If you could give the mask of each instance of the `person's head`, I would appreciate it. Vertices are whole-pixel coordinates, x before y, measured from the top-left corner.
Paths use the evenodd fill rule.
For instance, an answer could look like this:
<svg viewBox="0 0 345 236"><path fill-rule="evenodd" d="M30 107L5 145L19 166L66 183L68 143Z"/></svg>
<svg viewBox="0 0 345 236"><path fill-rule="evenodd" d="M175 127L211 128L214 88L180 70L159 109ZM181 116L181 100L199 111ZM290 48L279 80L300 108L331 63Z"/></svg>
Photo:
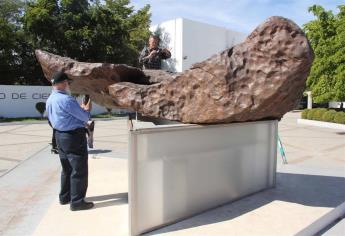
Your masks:
<svg viewBox="0 0 345 236"><path fill-rule="evenodd" d="M159 37L155 35L151 35L149 38L149 48L157 48L159 44L160 40L160 39Z"/></svg>
<svg viewBox="0 0 345 236"><path fill-rule="evenodd" d="M70 90L69 89L69 83L70 79L68 77L64 72L60 71L59 71L55 73L54 73L51 80L53 88L57 90L66 91Z"/></svg>

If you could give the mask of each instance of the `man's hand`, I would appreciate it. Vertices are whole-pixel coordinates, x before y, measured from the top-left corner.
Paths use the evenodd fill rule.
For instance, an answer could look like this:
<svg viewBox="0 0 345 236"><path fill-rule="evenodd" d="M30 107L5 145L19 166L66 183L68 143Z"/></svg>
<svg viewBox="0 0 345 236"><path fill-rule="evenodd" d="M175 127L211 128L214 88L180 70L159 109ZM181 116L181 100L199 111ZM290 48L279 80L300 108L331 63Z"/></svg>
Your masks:
<svg viewBox="0 0 345 236"><path fill-rule="evenodd" d="M157 55L158 51L156 50L152 50L148 56L147 57L151 59L152 58Z"/></svg>
<svg viewBox="0 0 345 236"><path fill-rule="evenodd" d="M90 112L92 108L92 103L90 98L87 104L82 103L81 106L81 108L89 112Z"/></svg>

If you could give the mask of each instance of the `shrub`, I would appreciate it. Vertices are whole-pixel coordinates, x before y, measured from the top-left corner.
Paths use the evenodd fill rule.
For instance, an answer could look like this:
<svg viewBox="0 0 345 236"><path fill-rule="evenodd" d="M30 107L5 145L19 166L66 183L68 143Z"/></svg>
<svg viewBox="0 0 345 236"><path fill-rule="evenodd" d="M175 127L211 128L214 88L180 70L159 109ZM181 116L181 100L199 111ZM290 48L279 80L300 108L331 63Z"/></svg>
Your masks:
<svg viewBox="0 0 345 236"><path fill-rule="evenodd" d="M308 112L312 109L304 109L301 114L301 118L303 119L307 119Z"/></svg>
<svg viewBox="0 0 345 236"><path fill-rule="evenodd" d="M305 109L302 113L302 118L307 119L313 120L317 120L322 121L322 118L324 114L328 111L326 108L317 108L313 109Z"/></svg>
<svg viewBox="0 0 345 236"><path fill-rule="evenodd" d="M40 113L42 118L43 118L43 114L44 114L46 108L46 104L43 102L40 102L36 103L35 107L38 112Z"/></svg>
<svg viewBox="0 0 345 236"><path fill-rule="evenodd" d="M334 122L337 123L341 124L345 124L345 113L343 112L336 112L335 116L334 117Z"/></svg>
<svg viewBox="0 0 345 236"><path fill-rule="evenodd" d="M326 108L317 108L319 109L315 109L315 111L314 111L312 119L315 120L322 121L322 118L324 114L328 111Z"/></svg>
<svg viewBox="0 0 345 236"><path fill-rule="evenodd" d="M341 112L341 111L338 112L334 110L329 110L325 108L316 108L314 109L306 109L302 111L301 117L304 119L315 120L328 122L332 122L341 124L345 124L345 112Z"/></svg>
<svg viewBox="0 0 345 236"><path fill-rule="evenodd" d="M314 109L310 109L307 114L307 118L308 120L312 120L313 119L313 115L315 111Z"/></svg>
<svg viewBox="0 0 345 236"><path fill-rule="evenodd" d="M313 120L313 116L315 112L315 109L310 109L307 114L307 119L312 120Z"/></svg>
<svg viewBox="0 0 345 236"><path fill-rule="evenodd" d="M322 121L329 122L334 122L334 117L337 112L334 110L328 110L328 111L324 113L322 117Z"/></svg>

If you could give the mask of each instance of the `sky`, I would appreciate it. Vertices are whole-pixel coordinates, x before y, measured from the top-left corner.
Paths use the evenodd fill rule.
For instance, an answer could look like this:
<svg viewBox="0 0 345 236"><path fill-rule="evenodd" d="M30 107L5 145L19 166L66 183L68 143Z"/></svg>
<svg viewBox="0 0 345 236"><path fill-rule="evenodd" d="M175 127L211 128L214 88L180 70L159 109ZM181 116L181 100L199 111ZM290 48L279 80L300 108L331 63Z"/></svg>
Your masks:
<svg viewBox="0 0 345 236"><path fill-rule="evenodd" d="M256 0L172 0L132 0L131 3L136 10L148 4L151 6L152 21L152 25L156 25L164 21L181 17L227 28L244 33L249 33L259 24L269 17L274 15L289 18L301 26L314 18L312 14L308 12L308 8L314 4L322 5L327 10L331 10L335 13L338 13L337 6L345 3L345 0Z"/></svg>

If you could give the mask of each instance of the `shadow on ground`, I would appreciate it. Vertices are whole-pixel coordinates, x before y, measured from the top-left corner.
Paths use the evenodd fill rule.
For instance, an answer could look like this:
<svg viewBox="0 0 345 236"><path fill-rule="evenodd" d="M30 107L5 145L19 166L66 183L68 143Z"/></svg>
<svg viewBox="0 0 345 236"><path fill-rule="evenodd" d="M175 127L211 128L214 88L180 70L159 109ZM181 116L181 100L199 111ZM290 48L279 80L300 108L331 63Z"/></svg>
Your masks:
<svg viewBox="0 0 345 236"><path fill-rule="evenodd" d="M128 204L128 193L115 193L117 194L112 194L96 196L88 197L87 196L86 201L91 201L95 202L95 204L94 208L99 208L112 206L117 205Z"/></svg>
<svg viewBox="0 0 345 236"><path fill-rule="evenodd" d="M269 189L222 206L177 223L155 231L150 232L144 235L153 235L181 230L230 220L254 210L274 201L282 201L305 205L309 206L334 208L344 202L345 198L345 178L339 177L322 176L314 175L291 174L285 173L277 173L277 182L275 188Z"/></svg>

